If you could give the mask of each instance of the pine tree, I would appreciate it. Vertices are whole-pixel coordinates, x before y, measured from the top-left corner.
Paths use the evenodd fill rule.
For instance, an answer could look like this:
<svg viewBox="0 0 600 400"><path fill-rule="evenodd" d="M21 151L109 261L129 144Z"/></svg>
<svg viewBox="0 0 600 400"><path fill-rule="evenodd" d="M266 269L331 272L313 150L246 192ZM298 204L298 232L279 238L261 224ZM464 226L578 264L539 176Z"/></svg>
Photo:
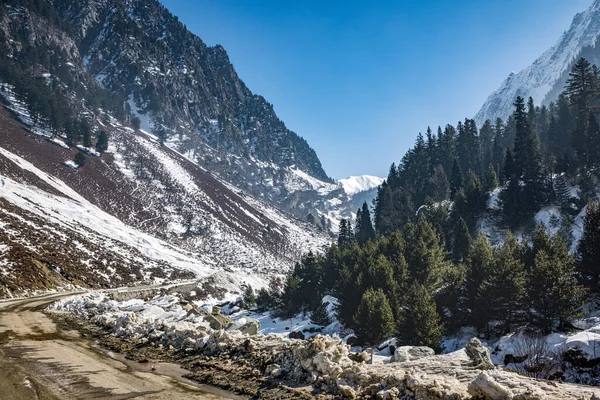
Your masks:
<svg viewBox="0 0 600 400"><path fill-rule="evenodd" d="M358 337L370 344L375 344L389 337L394 333L395 325L394 317L387 297L381 288L376 290L369 288L363 294L358 308L354 317L354 329Z"/></svg>
<svg viewBox="0 0 600 400"><path fill-rule="evenodd" d="M561 208L561 213L568 213L571 209L571 192L566 182L566 178L563 176L559 176L554 182L554 189L556 196L556 198Z"/></svg>
<svg viewBox="0 0 600 400"><path fill-rule="evenodd" d="M556 321L562 328L576 316L578 308L582 305L582 289L578 285L575 279L575 270L573 257L569 253L566 243L562 239L558 238L548 242L549 249L540 249L535 256L534 264L528 275L527 284L527 296L529 304L533 312L532 319L536 325L545 333L551 332Z"/></svg>
<svg viewBox="0 0 600 400"><path fill-rule="evenodd" d="M440 244L440 239L437 233L426 219L420 216L416 224L409 221L404 230L403 236L405 240L405 257L411 278L424 285L432 292L438 289L441 283L441 275L448 265L446 259L446 253L444 247Z"/></svg>
<svg viewBox="0 0 600 400"><path fill-rule="evenodd" d="M312 324L323 326L327 326L331 324L331 319L328 312L327 307L327 303L320 302L315 308L312 312L310 320Z"/></svg>
<svg viewBox="0 0 600 400"><path fill-rule="evenodd" d="M440 317L437 311L435 302L430 295L428 290L417 282L413 282L408 289L405 298L405 304L402 321L398 327L398 335L404 344L416 346L427 346L432 348L438 352L441 348L441 337L443 333L443 328L440 322Z"/></svg>
<svg viewBox="0 0 600 400"><path fill-rule="evenodd" d="M595 168L600 166L600 127L595 116L593 112L590 111L588 117L587 132L586 136L587 166L589 168Z"/></svg>
<svg viewBox="0 0 600 400"><path fill-rule="evenodd" d="M77 164L78 167L82 167L84 166L86 162L86 158L83 152L78 152L73 160L75 164Z"/></svg>
<svg viewBox="0 0 600 400"><path fill-rule="evenodd" d="M459 218L458 222L455 225L453 239L453 251L452 255L455 263L459 263L465 261L469 252L471 244L471 237L466 223L463 218Z"/></svg>
<svg viewBox="0 0 600 400"><path fill-rule="evenodd" d="M482 287L484 282L490 274L490 272L494 267L494 251L487 239L481 232L471 247L466 262L467 267L465 284L466 294L466 306L470 313L471 322L480 329L486 323L487 305L482 298Z"/></svg>
<svg viewBox="0 0 600 400"><path fill-rule="evenodd" d="M495 258L494 266L490 271L481 286L481 292L480 301L488 306L488 318L492 320L504 322L505 332L509 332L511 324L517 321L521 310L525 293L525 277L524 264L522 260L522 250L519 244L513 235L508 233L504 243L495 253L494 260Z"/></svg>
<svg viewBox="0 0 600 400"><path fill-rule="evenodd" d="M586 215L584 219L584 230L580 241L577 247L577 269L582 278L584 284L594 292L598 292L600 288L600 202L588 203Z"/></svg>
<svg viewBox="0 0 600 400"><path fill-rule="evenodd" d="M458 191L462 186L463 182L463 178L461 170L458 162L455 158L452 165L452 169L450 185L450 195L453 199Z"/></svg>
<svg viewBox="0 0 600 400"><path fill-rule="evenodd" d="M107 133L103 130L101 130L98 134L96 142L96 151L101 154L105 152L107 152L106 151L108 147L108 137Z"/></svg>
<svg viewBox="0 0 600 400"><path fill-rule="evenodd" d="M580 167L586 165L588 161L588 140L587 136L588 130L587 126L588 122L588 113L592 98L598 87L598 81L589 62L584 58L580 58L573 66L566 84L566 93L572 106L575 108L576 122L576 126L572 136L572 145L576 152Z"/></svg>
<svg viewBox="0 0 600 400"><path fill-rule="evenodd" d="M362 204L362 208L357 211L356 229L355 231L356 239L360 245L364 244L371 240L375 239L375 233L371 219L370 212L366 201Z"/></svg>
<svg viewBox="0 0 600 400"><path fill-rule="evenodd" d="M489 164L485 179L485 188L487 191L491 191L495 190L498 186L499 182L497 176L496 171L492 164Z"/></svg>
<svg viewBox="0 0 600 400"><path fill-rule="evenodd" d="M244 306L247 308L251 308L255 306L256 306L256 299L253 288L249 285L245 289L243 298Z"/></svg>

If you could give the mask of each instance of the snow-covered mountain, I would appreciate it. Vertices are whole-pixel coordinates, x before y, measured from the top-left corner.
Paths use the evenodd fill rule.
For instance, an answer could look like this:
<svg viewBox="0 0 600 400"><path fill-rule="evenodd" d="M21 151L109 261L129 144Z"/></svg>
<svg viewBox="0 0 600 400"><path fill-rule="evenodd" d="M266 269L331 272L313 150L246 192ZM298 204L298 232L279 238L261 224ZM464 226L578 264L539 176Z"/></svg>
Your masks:
<svg viewBox="0 0 600 400"><path fill-rule="evenodd" d="M352 176L338 181L342 186L345 192L349 195L353 195L358 193L376 188L383 183L384 179L376 176L366 175L360 176Z"/></svg>
<svg viewBox="0 0 600 400"><path fill-rule="evenodd" d="M285 273L304 252L311 249L319 252L331 239L310 224L297 219L219 179L167 146L161 146L153 135L125 127L106 115L95 121L110 137L108 150L101 155L83 147L69 146L61 137L50 137L44 129L18 121L32 122L26 106L12 95L11 86L2 84L0 92L8 110L0 107L0 297L28 290L48 289L68 285L88 287L108 287L144 281L200 277L220 270L237 271L241 274L262 277ZM85 164L78 167L73 163L74 156L82 149L88 153Z"/></svg>
<svg viewBox="0 0 600 400"><path fill-rule="evenodd" d="M511 73L496 91L491 94L476 115L475 119L479 126L488 119L494 120L499 117L505 119L512 113L514 101L518 95L527 99L530 95L537 104L547 103L554 100L562 90L567 76L574 61L579 58L586 49L595 48L600 31L600 0L596 0L586 11L579 13L575 16L569 29L563 33L557 43L545 52L532 64L518 73Z"/></svg>

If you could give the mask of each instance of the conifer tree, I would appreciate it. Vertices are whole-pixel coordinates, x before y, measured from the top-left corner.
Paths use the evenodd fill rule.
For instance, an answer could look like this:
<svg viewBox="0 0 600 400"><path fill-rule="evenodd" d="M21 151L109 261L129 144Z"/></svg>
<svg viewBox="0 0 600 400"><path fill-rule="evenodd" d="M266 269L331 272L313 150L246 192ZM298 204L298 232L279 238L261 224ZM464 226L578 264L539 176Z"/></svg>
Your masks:
<svg viewBox="0 0 600 400"><path fill-rule="evenodd" d="M108 147L108 137L107 133L103 130L101 130L98 134L96 142L96 151L101 154L105 152L107 152L106 151Z"/></svg>
<svg viewBox="0 0 600 400"><path fill-rule="evenodd" d="M556 198L561 208L561 213L566 213L570 211L571 207L571 192L566 182L566 178L563 176L559 176L554 182L554 189L556 196Z"/></svg>
<svg viewBox="0 0 600 400"><path fill-rule="evenodd" d="M597 293L600 289L600 202L588 203L586 215L584 219L584 229L582 237L577 247L577 269L585 286Z"/></svg>
<svg viewBox="0 0 600 400"><path fill-rule="evenodd" d="M461 170L458 162L455 158L452 165L452 169L450 185L450 195L453 199L462 186L463 182L463 178Z"/></svg>
<svg viewBox="0 0 600 400"><path fill-rule="evenodd" d="M358 337L370 344L375 344L389 337L394 333L395 325L394 317L388 299L383 290L379 289L368 288L363 294L359 305L354 317L354 329Z"/></svg>
<svg viewBox="0 0 600 400"><path fill-rule="evenodd" d="M331 319L327 310L327 303L320 302L315 308L312 312L310 320L312 324L323 326L327 326L331 324Z"/></svg>
<svg viewBox="0 0 600 400"><path fill-rule="evenodd" d="M527 294L528 302L533 312L531 317L535 324L545 333L551 332L556 321L561 328L577 315L577 311L582 303L582 290L575 280L575 269L573 257L569 253L566 243L559 237L550 240L547 236L544 245L538 244L534 262L527 278Z"/></svg>
<svg viewBox="0 0 600 400"><path fill-rule="evenodd" d="M86 159L84 153L80 152L78 152L74 158L73 162L79 166L77 167L82 167L85 165Z"/></svg>
<svg viewBox="0 0 600 400"><path fill-rule="evenodd" d="M446 269L447 265L445 250L441 244L438 234L424 217L420 216L417 223L409 222L405 227L403 236L406 242L405 249L405 258L407 263L410 276L431 291L438 289L441 282L442 271Z"/></svg>
<svg viewBox="0 0 600 400"><path fill-rule="evenodd" d="M502 321L506 332L510 330L510 326L518 320L519 313L522 308L525 292L525 275L524 264L522 260L522 249L514 236L508 233L504 243L495 253L495 257L494 267L490 270L488 275L481 286L481 292L480 301L488 306L488 315L491 320Z"/></svg>
<svg viewBox="0 0 600 400"><path fill-rule="evenodd" d="M487 191L491 191L495 190L498 186L499 183L495 168L494 168L492 164L489 164L485 179L485 188Z"/></svg>
<svg viewBox="0 0 600 400"><path fill-rule="evenodd" d="M443 328L440 322L440 317L437 311L435 302L432 298L429 291L422 285L417 282L413 282L408 289L405 298L405 304L402 321L398 326L398 335L406 345L421 346L427 346L432 348L438 352L441 348L441 337L443 333Z"/></svg>
<svg viewBox="0 0 600 400"><path fill-rule="evenodd" d="M357 217L355 234L357 242L362 245L375 238L375 233L371 219L370 212L366 201L362 204L362 208L357 211Z"/></svg>
<svg viewBox="0 0 600 400"><path fill-rule="evenodd" d="M488 304L483 301L482 290L482 285L489 276L492 268L494 268L494 251L487 239L482 233L479 233L469 252L466 263L467 268L465 284L466 294L466 306L470 313L471 322L480 329L485 324L487 308Z"/></svg>
<svg viewBox="0 0 600 400"><path fill-rule="evenodd" d="M453 251L452 255L455 263L460 263L466 260L468 255L471 244L471 237L466 223L463 218L459 218L458 222L455 225L453 239Z"/></svg>
<svg viewBox="0 0 600 400"><path fill-rule="evenodd" d="M586 146L587 158L587 168L594 168L600 166L600 127L595 116L590 110L588 118L587 131L586 138L587 142Z"/></svg>
<svg viewBox="0 0 600 400"><path fill-rule="evenodd" d="M245 288L243 300L246 308L251 308L255 306L256 306L256 299L253 288L249 285Z"/></svg>

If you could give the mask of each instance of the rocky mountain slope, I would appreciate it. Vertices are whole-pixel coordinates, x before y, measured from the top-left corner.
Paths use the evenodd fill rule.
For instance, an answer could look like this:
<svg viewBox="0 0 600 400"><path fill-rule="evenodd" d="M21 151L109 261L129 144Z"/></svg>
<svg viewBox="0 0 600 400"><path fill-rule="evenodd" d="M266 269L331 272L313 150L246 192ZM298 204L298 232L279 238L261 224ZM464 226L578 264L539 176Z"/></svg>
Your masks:
<svg viewBox="0 0 600 400"><path fill-rule="evenodd" d="M142 128L158 137L170 147L229 182L254 196L267 201L302 218L325 212L325 202L338 197L339 193L314 190L311 184L297 183L303 174L328 184L333 182L326 174L315 152L304 139L288 129L275 113L272 105L262 96L252 93L237 74L224 48L218 45L211 48L193 34L156 0L88 0L75 2L64 0L56 0L54 4L60 18L70 27L72 39L77 47L78 53L72 63L81 65L103 86L127 101L132 113L140 118ZM343 199L345 207L349 208L349 203Z"/></svg>
<svg viewBox="0 0 600 400"><path fill-rule="evenodd" d="M308 249L318 250L328 242L329 238L306 223L295 219L223 182L176 152L157 143L153 137L122 126L114 120L106 124L96 120L110 135L108 150L101 156L90 151L83 166L74 169L73 158L79 149L67 145L58 137L51 138L42 134L43 130L28 128L14 118L15 114L26 120L27 114L19 114L19 104L11 102L10 89L4 86L2 92L13 115L2 108L0 113L0 296L24 290L47 289L61 286L108 287L144 281L198 277L223 269L262 278L265 283L268 276L283 273Z"/></svg>
<svg viewBox="0 0 600 400"><path fill-rule="evenodd" d="M517 73L511 73L496 91L491 94L474 118L480 127L486 119L494 120L499 117L505 119L512 113L514 100L519 96L526 98L532 96L537 104L548 103L554 100L563 89L564 83L574 61L595 47L600 31L600 0L595 0L588 10L580 13L575 16L569 29L563 33L557 43L541 55L532 65Z"/></svg>

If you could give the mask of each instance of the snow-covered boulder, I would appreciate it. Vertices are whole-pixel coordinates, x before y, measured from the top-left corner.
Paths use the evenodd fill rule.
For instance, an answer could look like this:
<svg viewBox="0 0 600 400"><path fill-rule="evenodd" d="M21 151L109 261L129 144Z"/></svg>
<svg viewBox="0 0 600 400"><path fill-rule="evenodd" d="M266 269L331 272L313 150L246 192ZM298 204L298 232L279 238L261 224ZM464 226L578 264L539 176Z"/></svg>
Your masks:
<svg viewBox="0 0 600 400"><path fill-rule="evenodd" d="M392 362L404 362L411 361L426 357L435 355L435 351L431 348L424 346L401 346L396 349L392 357Z"/></svg>
<svg viewBox="0 0 600 400"><path fill-rule="evenodd" d="M482 344L480 340L476 338L472 338L467 344L465 348L465 351L467 355L472 362L473 366L480 369L494 369L495 367L490 357L490 353L489 349Z"/></svg>

